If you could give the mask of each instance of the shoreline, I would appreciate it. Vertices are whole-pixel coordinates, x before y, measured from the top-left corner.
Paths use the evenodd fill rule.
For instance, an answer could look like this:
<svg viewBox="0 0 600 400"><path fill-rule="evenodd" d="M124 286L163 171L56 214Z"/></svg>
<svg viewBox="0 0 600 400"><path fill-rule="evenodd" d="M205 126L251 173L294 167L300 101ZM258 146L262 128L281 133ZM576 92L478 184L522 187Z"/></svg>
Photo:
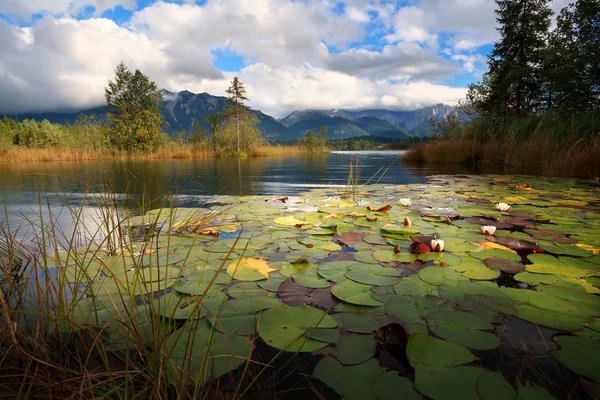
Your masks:
<svg viewBox="0 0 600 400"><path fill-rule="evenodd" d="M521 142L516 142L505 139L496 140L454 139L447 139L432 143L418 146L409 149L404 157L404 161L408 163L452 165L461 165L485 169L502 167L506 169L506 174L530 174L534 172L539 176L596 179L600 171L600 137L586 141L566 139L565 140L543 139L536 138Z"/></svg>

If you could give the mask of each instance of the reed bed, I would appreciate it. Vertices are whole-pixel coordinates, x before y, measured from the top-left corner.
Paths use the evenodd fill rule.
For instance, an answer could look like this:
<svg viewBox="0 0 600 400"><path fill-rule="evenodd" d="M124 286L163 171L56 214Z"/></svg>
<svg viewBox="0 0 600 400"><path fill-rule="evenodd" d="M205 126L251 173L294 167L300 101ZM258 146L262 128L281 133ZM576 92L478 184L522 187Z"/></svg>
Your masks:
<svg viewBox="0 0 600 400"><path fill-rule="evenodd" d="M508 173L531 173L549 176L596 178L600 173L600 117L596 111L573 117L566 117L548 112L544 115L508 121L492 118L480 118L450 127L442 132L438 141L411 148L404 157L405 162L424 162L446 164L460 164L482 168L491 168L504 167Z"/></svg>
<svg viewBox="0 0 600 400"><path fill-rule="evenodd" d="M16 227L6 223L0 224L0 377L0 399L58 398L63 399L159 399L242 398L251 388L277 398L277 390L265 371L280 367L273 365L276 359L290 357L281 351L265 355L259 360L244 359L245 366L211 382L207 372L213 359L211 351L193 353L194 363L177 364L171 355L174 347L193 349L198 320L192 317L204 307L203 302L222 269L231 262L232 251L244 250L234 244L203 292L197 296L188 320L161 315L160 310L166 288L161 281L148 281L141 271L148 268L138 263L136 255L151 254L161 246L167 246L187 223L199 226L211 224L216 214L208 209L187 215L185 221L174 224L176 210L167 208L168 195L160 200L162 206L154 219L147 222L148 231L143 240L134 240L134 227L130 226L127 216L135 211L115 207L119 200L111 195L110 184L97 209L98 229L93 229L82 223L86 201L79 207L65 206L75 222L73 231L62 231L52 218L41 218L42 212L49 205L39 202L40 219L28 220ZM100 260L99 252L134 262L132 270L119 271L103 263L102 272L117 283L117 291L96 292L93 297L80 288L90 288L99 276L90 263ZM36 233L25 247L18 238L20 230L32 229ZM310 380L302 378L292 383L297 391L305 383L305 390L315 391ZM187 332L173 338L173 332L180 326L188 326ZM90 307L90 301L95 302L88 317L82 319L82 308ZM159 265L158 259L148 267L177 268L168 264ZM139 286L144 285L147 294L140 295ZM163 234L156 236L156 228L161 225ZM166 215L167 222L159 222L158 217ZM8 221L9 213L5 208L4 221ZM206 348L211 348L212 334ZM201 366L201 373L196 372L197 364ZM188 257L180 263L187 266Z"/></svg>

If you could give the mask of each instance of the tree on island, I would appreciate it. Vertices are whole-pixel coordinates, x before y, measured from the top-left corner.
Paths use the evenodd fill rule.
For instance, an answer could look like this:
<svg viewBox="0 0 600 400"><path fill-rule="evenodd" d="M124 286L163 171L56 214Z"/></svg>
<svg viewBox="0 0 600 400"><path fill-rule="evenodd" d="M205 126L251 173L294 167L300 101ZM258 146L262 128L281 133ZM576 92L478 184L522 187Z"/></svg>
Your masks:
<svg viewBox="0 0 600 400"><path fill-rule="evenodd" d="M115 148L125 150L129 152L150 150L158 144L162 128L167 125L161 112L163 99L162 93L154 82L149 80L138 68L132 73L122 61L115 69L115 82L109 80L108 85L105 89L105 95L108 107L106 113L109 126L111 143Z"/></svg>
<svg viewBox="0 0 600 400"><path fill-rule="evenodd" d="M211 131L213 132L214 150L230 154L241 155L246 154L255 146L263 143L263 139L260 132L257 128L259 121L257 116L250 112L250 107L243 102L248 100L244 84L235 76L230 87L225 91L228 95L227 102L227 107L220 112L207 117L207 121L211 127Z"/></svg>

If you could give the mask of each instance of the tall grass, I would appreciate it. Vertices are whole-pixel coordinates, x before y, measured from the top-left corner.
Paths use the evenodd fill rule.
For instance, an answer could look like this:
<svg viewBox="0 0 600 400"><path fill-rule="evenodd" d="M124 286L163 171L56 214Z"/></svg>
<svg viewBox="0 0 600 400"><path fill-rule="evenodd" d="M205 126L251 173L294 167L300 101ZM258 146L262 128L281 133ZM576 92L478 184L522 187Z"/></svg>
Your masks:
<svg viewBox="0 0 600 400"><path fill-rule="evenodd" d="M405 157L405 161L420 161L436 163L463 164L485 168L504 167L508 173L535 173L550 176L563 176L593 178L599 175L600 167L600 116L599 112L591 112L576 116L569 117L550 112L541 115L509 121L490 117L482 117L447 127L441 134L440 139L434 143L417 146L409 150Z"/></svg>
<svg viewBox="0 0 600 400"><path fill-rule="evenodd" d="M6 209L0 235L0 380L0 398L20 399L31 398L91 399L95 398L134 399L236 398L260 383L259 378L283 352L278 352L270 359L258 362L242 355L246 365L215 382L209 382L209 369L213 359L211 345L217 334L213 323L204 351L191 354L200 320L193 317L199 312L211 313L205 301L222 269L230 262L234 250L243 255L247 249L236 246L241 233L204 288L188 306L190 318L183 320L160 313L169 285L164 278L174 270L176 277L206 261L190 259L191 245L184 259L176 265L169 262L173 242L179 234L214 224L215 213L210 211L186 214L184 220L175 224L177 209L167 208L169 196L165 196L161 207L145 219L147 232L142 241L134 241L134 228L127 216L134 211L117 207L118 199L113 196L107 182L106 193L96 208L96 228L84 223L85 199L80 206L66 206L74 221L75 229L63 231L51 212L42 218L44 209L51 205L39 200L39 220L30 219L15 227L8 223L9 217ZM26 238L28 245L23 245L21 231L33 227L34 236ZM185 349L187 361L172 355L177 349ZM174 334L182 325L191 328L181 334ZM157 255L161 248L167 256L166 261ZM101 286L97 280L103 276L107 283Z"/></svg>

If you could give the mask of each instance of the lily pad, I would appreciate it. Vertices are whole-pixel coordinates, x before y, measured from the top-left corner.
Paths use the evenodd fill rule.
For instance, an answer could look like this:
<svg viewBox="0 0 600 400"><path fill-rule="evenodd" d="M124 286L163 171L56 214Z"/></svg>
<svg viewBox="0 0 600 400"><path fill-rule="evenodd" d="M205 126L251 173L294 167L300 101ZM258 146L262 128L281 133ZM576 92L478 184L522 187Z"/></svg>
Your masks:
<svg viewBox="0 0 600 400"><path fill-rule="evenodd" d="M348 269L350 271L344 274L347 278L360 283L379 286L384 285L384 286L397 284L401 273L397 269L383 267L376 265L362 265L360 266L349 266Z"/></svg>
<svg viewBox="0 0 600 400"><path fill-rule="evenodd" d="M562 349L552 352L552 355L560 362L578 374L585 376L593 380L597 383L600 383L600 342L587 338L568 336L558 336L553 339Z"/></svg>
<svg viewBox="0 0 600 400"><path fill-rule="evenodd" d="M332 294L341 300L352 304L368 306L381 306L383 303L376 300L371 296L371 289L373 286L360 283L350 280L346 280L340 283L339 283L332 288Z"/></svg>
<svg viewBox="0 0 600 400"><path fill-rule="evenodd" d="M276 269L270 267L267 261L263 259L247 258L243 258L233 262L228 266L227 273L234 278L243 281L256 281L268 278L271 271L275 271Z"/></svg>
<svg viewBox="0 0 600 400"><path fill-rule="evenodd" d="M421 398L413 389L412 382L393 371L389 371L379 366L375 359L371 359L361 364L352 366L344 366L332 357L325 357L315 367L313 375L333 389L343 398L349 400L389 400L402 399L417 400Z"/></svg>
<svg viewBox="0 0 600 400"><path fill-rule="evenodd" d="M472 349L481 350L488 350L496 348L500 345L500 339L495 335L484 331L490 331L494 329L493 325L484 319L469 313L457 311L438 311L428 316L428 324L430 329L436 336Z"/></svg>
<svg viewBox="0 0 600 400"><path fill-rule="evenodd" d="M311 352L327 346L327 343L308 338L305 335L306 330L310 328L333 328L337 327L336 321L329 315L318 309L305 305L290 307L285 305L278 307L272 308L263 312L258 327L258 332L261 338L268 344L281 350L292 352Z"/></svg>
<svg viewBox="0 0 600 400"><path fill-rule="evenodd" d="M466 348L462 346L439 339L433 337L422 333L417 333L410 336L407 347L406 354L412 366L416 369L441 369L453 368L477 360L477 357Z"/></svg>
<svg viewBox="0 0 600 400"><path fill-rule="evenodd" d="M306 304L326 308L330 308L336 305L339 301L331 293L331 289L319 289L309 288L298 284L289 278L281 284L278 289L277 294L282 301L290 306L294 306Z"/></svg>

